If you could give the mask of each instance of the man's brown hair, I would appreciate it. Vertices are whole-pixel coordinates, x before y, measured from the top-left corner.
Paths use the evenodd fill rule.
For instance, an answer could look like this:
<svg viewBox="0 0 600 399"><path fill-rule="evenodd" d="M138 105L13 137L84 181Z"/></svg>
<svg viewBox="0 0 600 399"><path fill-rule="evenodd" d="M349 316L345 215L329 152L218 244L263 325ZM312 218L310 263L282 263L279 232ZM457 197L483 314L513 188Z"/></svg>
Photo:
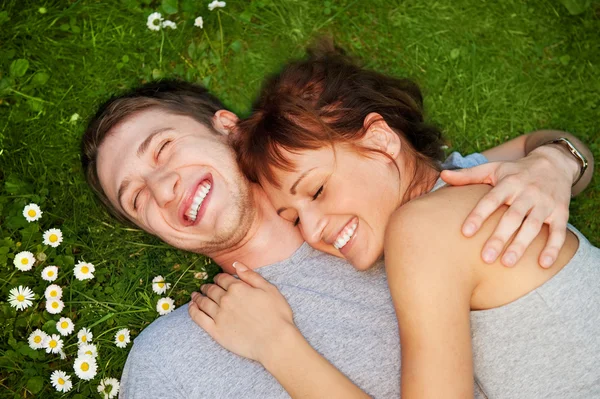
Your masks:
<svg viewBox="0 0 600 399"><path fill-rule="evenodd" d="M309 50L307 59L289 63L277 74L266 81L249 117L239 122L233 142L241 169L252 182L265 181L276 186L280 185L275 177L274 169L290 171L295 169L282 150L294 152L314 149L340 142L352 144L364 136L369 126L364 126L366 115L377 112L385 121L404 141L403 147L413 156L416 165L412 182L418 181L425 165L439 169L437 161L444 155L441 147L444 143L440 129L425 122L423 112L423 99L419 86L407 79L400 79L362 68L355 63L329 41L321 41L315 49ZM355 146L356 150L367 155L371 150Z"/></svg>
<svg viewBox="0 0 600 399"><path fill-rule="evenodd" d="M89 185L111 214L121 221L127 224L132 224L122 213L112 205L100 183L97 171L97 159L100 146L115 127L136 113L153 108L164 110L174 114L188 116L193 118L213 131L213 116L218 110L225 109L224 105L204 87L177 80L167 80L145 84L124 94L113 97L100 106L94 117L90 121L81 141L81 158L84 174Z"/></svg>

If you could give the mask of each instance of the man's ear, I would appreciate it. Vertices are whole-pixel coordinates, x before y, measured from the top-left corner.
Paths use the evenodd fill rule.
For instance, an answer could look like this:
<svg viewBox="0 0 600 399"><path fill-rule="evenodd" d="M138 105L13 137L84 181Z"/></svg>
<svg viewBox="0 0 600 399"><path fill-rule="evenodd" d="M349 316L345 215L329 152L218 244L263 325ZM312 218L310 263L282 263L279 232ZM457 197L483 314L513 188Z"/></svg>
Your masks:
<svg viewBox="0 0 600 399"><path fill-rule="evenodd" d="M384 152L391 156L394 160L398 157L401 147L401 140L399 134L394 131L387 123L379 113L370 113L365 117L363 126L366 130L365 136L360 141L363 146Z"/></svg>
<svg viewBox="0 0 600 399"><path fill-rule="evenodd" d="M233 113L227 110L219 110L214 114L213 119L213 127L220 133L224 135L228 135L233 132L235 128L238 121L238 117Z"/></svg>

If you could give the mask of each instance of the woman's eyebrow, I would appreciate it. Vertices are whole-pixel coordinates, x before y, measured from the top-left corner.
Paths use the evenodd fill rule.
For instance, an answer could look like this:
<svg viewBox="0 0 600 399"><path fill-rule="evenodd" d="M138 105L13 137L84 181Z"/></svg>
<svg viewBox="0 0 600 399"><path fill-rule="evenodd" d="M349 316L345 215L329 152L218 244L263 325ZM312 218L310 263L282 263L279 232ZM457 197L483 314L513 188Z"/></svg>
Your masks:
<svg viewBox="0 0 600 399"><path fill-rule="evenodd" d="M307 176L310 172L316 169L316 167L314 167L310 169L301 174L294 184L291 186L290 191L291 194L294 195L296 194L296 188L297 186L303 178Z"/></svg>

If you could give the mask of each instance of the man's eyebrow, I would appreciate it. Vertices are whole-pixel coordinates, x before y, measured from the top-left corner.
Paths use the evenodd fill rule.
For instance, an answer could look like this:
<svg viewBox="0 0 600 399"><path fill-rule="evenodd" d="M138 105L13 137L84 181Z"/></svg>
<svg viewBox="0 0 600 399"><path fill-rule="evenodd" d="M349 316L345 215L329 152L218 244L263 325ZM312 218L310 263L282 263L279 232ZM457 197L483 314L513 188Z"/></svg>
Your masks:
<svg viewBox="0 0 600 399"><path fill-rule="evenodd" d="M172 128L168 127L164 127L166 128L161 128L154 131L142 142L138 148L137 153L137 157L142 157L149 147L154 137L168 130L172 130Z"/></svg>
<svg viewBox="0 0 600 399"><path fill-rule="evenodd" d="M303 178L307 176L309 173L315 169L317 168L315 167L308 170L301 174L294 184L291 186L290 191L291 194L294 195L296 194L296 188L297 186Z"/></svg>

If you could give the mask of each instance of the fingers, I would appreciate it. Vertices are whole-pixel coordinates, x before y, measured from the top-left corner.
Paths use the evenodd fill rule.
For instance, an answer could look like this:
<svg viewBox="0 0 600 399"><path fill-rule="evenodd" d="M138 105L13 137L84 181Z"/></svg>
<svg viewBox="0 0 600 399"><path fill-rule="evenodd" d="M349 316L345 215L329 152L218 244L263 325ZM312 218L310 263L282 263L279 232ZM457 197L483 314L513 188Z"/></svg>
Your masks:
<svg viewBox="0 0 600 399"><path fill-rule="evenodd" d="M188 303L188 312L193 321L206 331L212 336L215 324L213 319L206 314L198 308L197 303L193 300ZM200 294L195 293L199 298Z"/></svg>
<svg viewBox="0 0 600 399"><path fill-rule="evenodd" d="M525 200L522 200L515 203L505 212L496 228L484 246L482 253L483 260L487 263L493 263L502 252L506 244L514 233L518 230L530 209L532 204ZM508 260L512 260L513 256L511 255ZM513 264L516 263L516 259L515 259Z"/></svg>
<svg viewBox="0 0 600 399"><path fill-rule="evenodd" d="M550 268L556 260L560 251L564 244L566 239L566 233L567 227L566 222L561 221L550 224L550 232L547 244L541 253L539 260L540 265L545 268Z"/></svg>
<svg viewBox="0 0 600 399"><path fill-rule="evenodd" d="M481 227L485 220L487 220L491 214L495 212L500 206L504 204L507 198L502 189L503 188L499 186L494 188L482 197L474 208L467 217L462 227L462 233L467 237L473 236Z"/></svg>
<svg viewBox="0 0 600 399"><path fill-rule="evenodd" d="M228 290L231 286L232 285L240 282L240 281L231 275L226 273L221 273L216 276L215 276L214 280L215 284L217 284L225 290Z"/></svg>
<svg viewBox="0 0 600 399"><path fill-rule="evenodd" d="M198 294L192 296L192 300L195 304L197 308L208 316L213 320L214 320L218 312L219 307L214 301L207 297Z"/></svg>
<svg viewBox="0 0 600 399"><path fill-rule="evenodd" d="M539 233L543 225L544 217L542 214L542 210L538 210L535 207L523 223L518 233L503 255L501 261L505 266L512 267L520 260L526 250Z"/></svg>
<svg viewBox="0 0 600 399"><path fill-rule="evenodd" d="M494 184L494 179L495 173L500 164L496 162L484 164L475 167L457 170L445 170L441 172L441 177L447 184L458 186L472 184Z"/></svg>
<svg viewBox="0 0 600 399"><path fill-rule="evenodd" d="M225 295L227 291L226 291L221 287L217 285L213 284L204 284L200 289L203 294L209 298L218 305L222 304L221 303L221 298Z"/></svg>
<svg viewBox="0 0 600 399"><path fill-rule="evenodd" d="M239 278L246 283L255 288L267 289L272 286L271 284L264 279L261 275L250 269L246 266L240 262L234 262L233 266L236 270Z"/></svg>

